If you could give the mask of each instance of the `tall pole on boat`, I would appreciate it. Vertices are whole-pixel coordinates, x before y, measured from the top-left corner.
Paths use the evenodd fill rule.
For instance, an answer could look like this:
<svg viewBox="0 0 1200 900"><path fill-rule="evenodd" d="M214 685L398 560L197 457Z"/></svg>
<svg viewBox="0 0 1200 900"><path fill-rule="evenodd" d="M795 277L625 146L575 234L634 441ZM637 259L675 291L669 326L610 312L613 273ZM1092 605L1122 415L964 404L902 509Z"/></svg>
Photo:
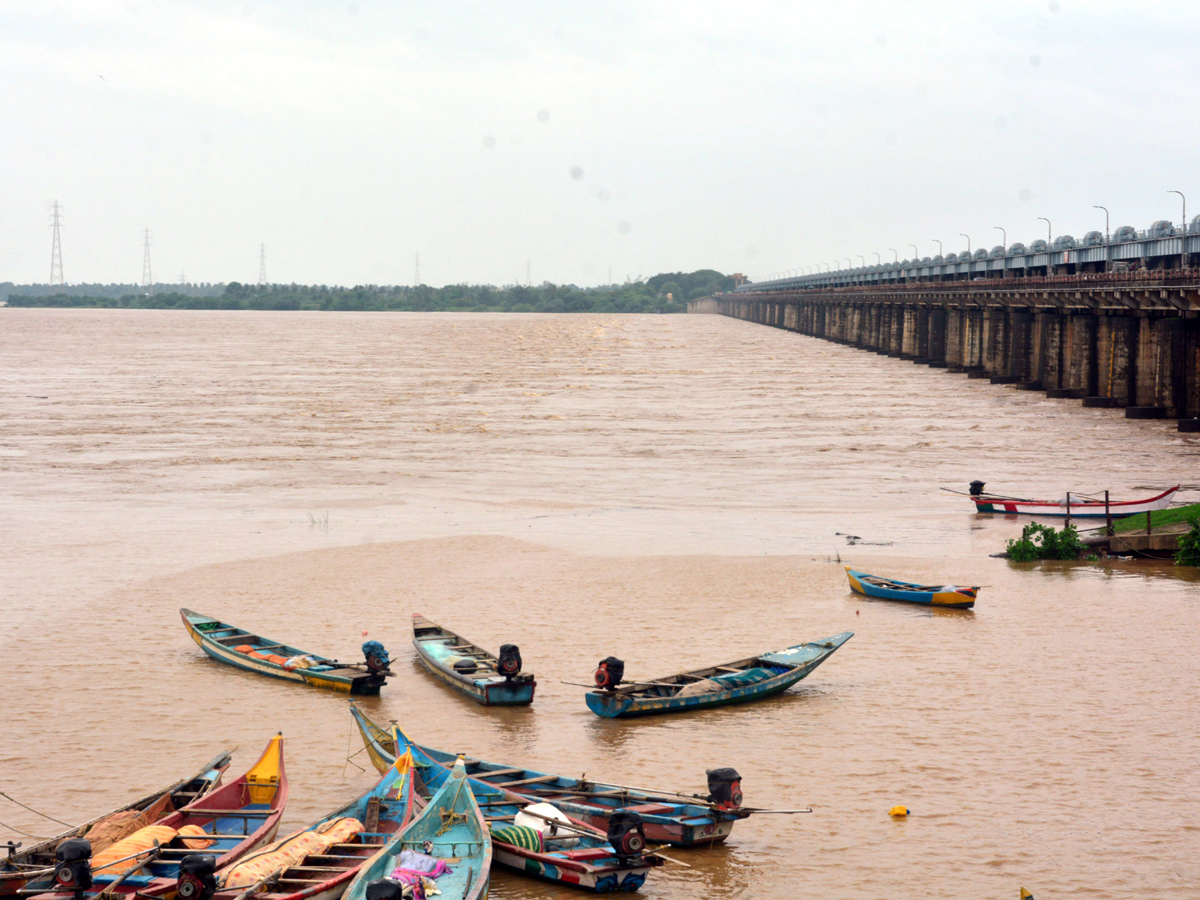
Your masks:
<svg viewBox="0 0 1200 900"><path fill-rule="evenodd" d="M1070 526L1070 510L1071 496L1069 490L1066 493L1066 512L1064 529Z"/></svg>

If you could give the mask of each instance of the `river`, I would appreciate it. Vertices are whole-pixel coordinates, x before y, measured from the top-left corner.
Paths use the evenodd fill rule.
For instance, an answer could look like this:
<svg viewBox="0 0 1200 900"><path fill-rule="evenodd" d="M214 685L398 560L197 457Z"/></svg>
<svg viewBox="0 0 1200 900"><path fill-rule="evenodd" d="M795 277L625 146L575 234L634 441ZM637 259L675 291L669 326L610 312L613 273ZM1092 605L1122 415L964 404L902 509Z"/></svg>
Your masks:
<svg viewBox="0 0 1200 900"><path fill-rule="evenodd" d="M690 865L656 869L641 892L648 898L1015 898L1022 884L1042 900L1069 897L1194 900L1200 880L1200 647L1200 578L1170 565L1123 562L1016 565L988 557L1021 531L1019 520L975 515L968 500L938 491L981 478L995 491L1050 495L1107 489L1122 498L1184 483L1180 499L1200 500L1200 438L1147 422L723 317L121 311L0 309L0 530L4 561L4 730L0 745L0 790L66 822L85 819L196 767L224 745L239 745L231 771L244 772L273 731L284 731L291 795L283 830L295 829L349 801L373 781L342 696L257 677L209 661L185 635L177 610L186 606L315 651L353 658L366 632L392 650L396 677L364 709L433 746L568 775L700 792L706 767L737 767L749 805L814 809L811 815L756 816L737 825L726 847L672 854ZM850 630L856 637L787 695L751 706L625 722L594 718L576 687L605 655L621 656L631 677L651 677ZM489 647L515 641L540 684L531 709L486 710L438 686L412 658L410 615L417 610ZM917 581L983 585L975 611L941 611L863 600L848 592L843 564ZM578 895L498 871L491 895L501 900ZM52 834L53 825L0 797L0 833ZM886 815L898 803L913 810L905 821Z"/></svg>

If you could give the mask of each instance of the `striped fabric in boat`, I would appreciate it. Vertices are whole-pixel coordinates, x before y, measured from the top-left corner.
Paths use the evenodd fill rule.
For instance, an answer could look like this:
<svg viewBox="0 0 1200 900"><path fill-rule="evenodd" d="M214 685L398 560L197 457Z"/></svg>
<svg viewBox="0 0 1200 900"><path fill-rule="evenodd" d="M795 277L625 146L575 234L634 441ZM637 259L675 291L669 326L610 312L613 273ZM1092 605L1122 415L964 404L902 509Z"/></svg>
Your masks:
<svg viewBox="0 0 1200 900"><path fill-rule="evenodd" d="M536 852L542 852L543 848L542 844L541 833L532 827L512 825L493 829L491 833L493 841L512 845L519 848Z"/></svg>

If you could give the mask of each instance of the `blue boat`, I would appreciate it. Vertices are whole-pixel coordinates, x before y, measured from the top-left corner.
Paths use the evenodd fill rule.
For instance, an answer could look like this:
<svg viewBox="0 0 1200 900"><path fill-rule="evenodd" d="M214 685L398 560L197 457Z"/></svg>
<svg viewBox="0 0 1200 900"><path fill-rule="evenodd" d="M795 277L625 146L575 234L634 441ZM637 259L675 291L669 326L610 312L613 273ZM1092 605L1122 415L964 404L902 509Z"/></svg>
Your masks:
<svg viewBox="0 0 1200 900"><path fill-rule="evenodd" d="M413 614L413 643L421 661L432 674L444 683L485 705L529 705L533 699L537 683L533 674L521 671L522 663L518 647L511 644L501 645L499 657L418 614Z"/></svg>
<svg viewBox="0 0 1200 900"><path fill-rule="evenodd" d="M641 819L636 812L625 811L614 815L606 833L571 818L549 804L537 802L471 777L466 779L489 825L495 862L521 874L600 893L638 890L651 869L662 864L662 860L645 852L646 838ZM418 779L430 791L444 790L448 781L466 774L466 765L461 756L451 769L429 757L393 724L391 736L396 748L411 754ZM346 900L357 900L348 894Z"/></svg>
<svg viewBox="0 0 1200 900"><path fill-rule="evenodd" d="M434 785L427 785L433 793L423 811L363 867L343 895L344 900L401 900L401 883L412 883L430 863L443 863L448 869L434 878L439 894L449 900L483 900L487 897L493 853L488 825L468 783L464 766L458 764Z"/></svg>
<svg viewBox="0 0 1200 900"><path fill-rule="evenodd" d="M959 587L951 585L922 585L889 579L860 572L845 566L851 589L856 593L881 599L893 600L940 607L964 609L974 607L979 586Z"/></svg>
<svg viewBox="0 0 1200 900"><path fill-rule="evenodd" d="M550 802L569 816L602 831L607 831L613 813L632 810L641 816L647 840L681 846L707 846L727 838L738 820L746 818L752 813L741 808L740 776L730 768L708 770L709 799L667 792L653 792L590 780L576 779L508 765L467 758L466 763L469 776L494 788L517 793L530 802ZM389 768L396 755L397 744L390 731L381 728L351 703L351 709L373 765L381 772ZM445 766L452 764L457 755L412 743L431 759ZM730 782L729 772L736 778L735 789L723 789ZM403 742L413 743L400 731Z"/></svg>
<svg viewBox="0 0 1200 900"><path fill-rule="evenodd" d="M597 715L606 718L628 717L664 713L690 711L759 700L781 693L808 675L854 635L850 631L838 635L727 663L645 681L622 684L624 665L620 659L609 657L602 661L594 676L597 688L586 695L587 706Z"/></svg>

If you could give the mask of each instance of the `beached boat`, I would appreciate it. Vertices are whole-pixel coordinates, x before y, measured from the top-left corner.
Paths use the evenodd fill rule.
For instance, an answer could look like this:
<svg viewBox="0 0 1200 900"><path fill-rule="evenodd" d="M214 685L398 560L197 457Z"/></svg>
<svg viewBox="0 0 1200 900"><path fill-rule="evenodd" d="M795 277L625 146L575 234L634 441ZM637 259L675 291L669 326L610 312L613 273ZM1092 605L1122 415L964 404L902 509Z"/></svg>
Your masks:
<svg viewBox="0 0 1200 900"><path fill-rule="evenodd" d="M272 738L257 763L245 775L95 854L86 838L64 841L56 851L57 863L51 876L31 883L20 893L44 900L83 900L87 898L157 898L194 900L198 895L197 885L211 883L215 871L232 863L274 838L286 803L288 786L283 760L282 735Z"/></svg>
<svg viewBox="0 0 1200 900"><path fill-rule="evenodd" d="M76 827L22 850L18 842L6 858L0 858L0 897L9 897L25 887L32 877L45 875L56 865L55 851L64 841L86 837L94 853L98 853L117 841L148 825L152 824L210 793L220 785L222 776L230 762L231 754L227 751L221 753L194 774Z"/></svg>
<svg viewBox="0 0 1200 900"><path fill-rule="evenodd" d="M522 663L518 647L512 644L502 644L498 657L418 614L413 614L413 643L421 661L430 672L445 683L485 705L526 705L532 702L536 686L534 674L521 671Z"/></svg>
<svg viewBox="0 0 1200 900"><path fill-rule="evenodd" d="M589 779L585 780L555 775L499 763L466 758L468 775L493 787L518 794L530 802L550 802L567 815L601 831L606 831L613 814L623 810L637 812L643 820L647 840L682 846L708 845L727 838L737 820L749 817L751 811L741 809L742 795L738 773L729 767L708 770L709 798L636 789ZM386 771L396 756L397 744L391 732L380 727L352 704L352 712L372 763L380 771ZM446 766L452 764L457 755L414 743L429 758ZM401 732L402 742L406 745L411 741Z"/></svg>
<svg viewBox="0 0 1200 900"><path fill-rule="evenodd" d="M781 693L805 677L854 635L849 632L818 640L726 663L644 681L622 684L625 664L612 656L602 660L593 677L597 689L586 693L587 706L598 716L609 718L689 711L758 700Z"/></svg>
<svg viewBox="0 0 1200 900"><path fill-rule="evenodd" d="M977 512L1052 517L1091 518L1122 518L1142 513L1164 509L1169 506L1174 495L1182 486L1177 485L1157 495L1145 499L1122 501L1110 499L1107 506L1103 497L1096 499L1095 495L1068 495L1059 500L1035 500L1005 496L983 492L984 482L971 482L969 496L976 505Z"/></svg>
<svg viewBox="0 0 1200 900"><path fill-rule="evenodd" d="M186 609L181 609L180 613L189 634L210 657L239 668L278 678L359 695L377 695L391 672L388 668L389 660L383 645L374 640L363 644L365 663L344 663L319 656L269 639Z"/></svg>
<svg viewBox="0 0 1200 900"><path fill-rule="evenodd" d="M241 859L217 874L215 900L328 900L337 900L365 865L408 825L413 816L415 795L411 788L412 756L404 753L384 772L380 780L359 798L304 829Z"/></svg>
<svg viewBox="0 0 1200 900"><path fill-rule="evenodd" d="M463 765L458 765L438 783L423 811L365 865L344 893L344 900L401 900L401 884L411 884L424 876L432 878L440 896L453 900L483 900L488 894L493 851L488 826L471 790Z"/></svg>
<svg viewBox="0 0 1200 900"><path fill-rule="evenodd" d="M614 813L606 831L600 831L569 816L550 804L538 802L471 777L467 780L488 824L496 863L524 875L595 892L632 891L641 887L650 869L662 864L662 860L645 852L646 836L639 814L629 811ZM432 759L393 725L391 734L396 746L411 754L421 782L432 792L457 773L466 771L465 761L460 758L451 769Z"/></svg>
<svg viewBox="0 0 1200 900"><path fill-rule="evenodd" d="M857 571L847 566L846 570L850 586L854 592L876 598L949 608L973 608L979 587L960 587L952 585L923 585L894 580Z"/></svg>

